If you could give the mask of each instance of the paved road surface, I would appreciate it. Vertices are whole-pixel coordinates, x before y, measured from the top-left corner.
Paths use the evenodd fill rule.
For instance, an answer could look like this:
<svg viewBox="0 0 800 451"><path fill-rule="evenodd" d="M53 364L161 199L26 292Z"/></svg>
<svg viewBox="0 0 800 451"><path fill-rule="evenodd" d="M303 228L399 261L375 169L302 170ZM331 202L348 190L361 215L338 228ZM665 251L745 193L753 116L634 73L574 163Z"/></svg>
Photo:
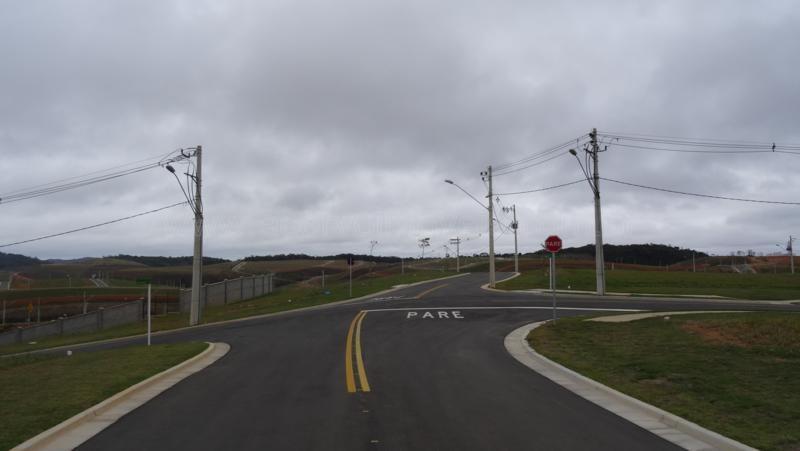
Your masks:
<svg viewBox="0 0 800 451"><path fill-rule="evenodd" d="M506 353L502 340L510 331L526 323L551 317L550 297L532 294L496 293L480 290L487 274L477 274L405 289L382 298L208 328L184 331L155 338L155 343L191 340L224 341L233 347L228 355L204 371L189 378L128 415L79 448L83 450L131 449L168 450L182 449L289 450L518 450L522 449L563 450L677 449L674 445L578 397L523 366ZM586 314L574 308L604 309L703 310L743 309L743 304L709 303L697 300L608 299L559 297L559 316ZM799 309L795 306L752 305L758 309Z"/></svg>

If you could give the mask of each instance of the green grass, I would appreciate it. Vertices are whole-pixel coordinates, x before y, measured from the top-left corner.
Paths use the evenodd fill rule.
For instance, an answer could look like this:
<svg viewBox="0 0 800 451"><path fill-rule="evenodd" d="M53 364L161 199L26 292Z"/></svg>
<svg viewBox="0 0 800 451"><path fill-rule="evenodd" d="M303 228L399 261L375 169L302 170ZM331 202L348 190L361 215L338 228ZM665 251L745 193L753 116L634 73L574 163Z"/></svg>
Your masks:
<svg viewBox="0 0 800 451"><path fill-rule="evenodd" d="M133 347L89 353L78 353L71 356L37 356L15 357L0 359L0 407L0 449L8 449L69 418L123 390L149 377L188 359L206 349L207 343L192 343Z"/></svg>
<svg viewBox="0 0 800 451"><path fill-rule="evenodd" d="M771 450L800 450L800 358L800 315L791 313L741 313L674 316L669 320L659 318L623 323L601 323L584 321L580 318L561 319L556 325L546 325L532 332L528 339L538 352L570 368L623 392L722 434L760 449Z"/></svg>
<svg viewBox="0 0 800 451"><path fill-rule="evenodd" d="M221 306L210 306L204 311L202 319L203 324L216 322L290 310L349 299L349 286L347 282L337 282L328 284L326 288L327 294L320 287L309 287L302 284L293 284L278 288L275 292L263 297ZM5 355L80 343L137 335L146 333L146 324L136 323L91 333L57 336L40 339L33 344L25 343L1 346L0 355ZM353 281L353 297L359 297L389 289L395 285L406 284L444 277L455 274L450 272L418 270L413 272L409 271L404 274L381 275L374 273L365 275ZM152 327L154 332L175 329L188 326L188 313L152 317Z"/></svg>
<svg viewBox="0 0 800 451"><path fill-rule="evenodd" d="M606 290L610 292L674 295L712 295L743 299L764 300L781 300L800 299L800 275L784 274L739 274L617 270L606 270ZM593 269L557 269L557 289L565 289L594 291L596 286L595 273ZM497 284L498 288L511 290L524 289L545 289L549 287L549 277L544 269L525 272L515 279Z"/></svg>

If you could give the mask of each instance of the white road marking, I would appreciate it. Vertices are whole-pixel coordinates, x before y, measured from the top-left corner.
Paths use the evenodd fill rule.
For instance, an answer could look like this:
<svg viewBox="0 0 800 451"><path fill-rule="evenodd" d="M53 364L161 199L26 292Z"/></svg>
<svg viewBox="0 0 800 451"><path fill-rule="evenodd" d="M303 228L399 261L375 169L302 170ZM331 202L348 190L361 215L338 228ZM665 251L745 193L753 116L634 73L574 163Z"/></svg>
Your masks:
<svg viewBox="0 0 800 451"><path fill-rule="evenodd" d="M433 307L424 309L425 311L436 310L455 310L459 311L464 310L513 310L517 309L522 310L552 310L552 306L514 306L504 307L494 306L492 307ZM603 308L558 307L558 310L569 311L587 311L610 312L642 312L648 310L637 309ZM384 309L378 309L364 310L368 312L381 312L404 311L416 314L416 312L423 310L418 308L388 308ZM409 319L411 316L407 316Z"/></svg>

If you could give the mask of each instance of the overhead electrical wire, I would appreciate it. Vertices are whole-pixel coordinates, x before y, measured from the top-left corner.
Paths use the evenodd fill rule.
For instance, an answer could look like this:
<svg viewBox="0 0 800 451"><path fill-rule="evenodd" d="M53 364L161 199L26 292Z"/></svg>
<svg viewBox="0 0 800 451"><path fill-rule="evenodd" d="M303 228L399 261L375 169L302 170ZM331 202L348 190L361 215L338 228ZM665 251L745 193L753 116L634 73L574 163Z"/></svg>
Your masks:
<svg viewBox="0 0 800 451"><path fill-rule="evenodd" d="M714 139L703 139L668 137L620 133L598 132L598 136L611 140L607 144L620 145L619 141L627 141L639 143L668 145L676 147L651 149L658 150L680 151L681 148L687 148L730 149L724 152L720 151L695 151L695 153L747 153L744 151L786 153L797 153L800 149L800 145L794 144L780 144L773 142L737 141ZM643 145L642 148L651 148ZM629 143L627 147L633 147Z"/></svg>
<svg viewBox="0 0 800 451"><path fill-rule="evenodd" d="M800 202L775 201L767 200L761 200L741 198L695 193L661 188L638 184L602 177L601 180L607 181L618 184L647 189L676 194L707 198L744 202L768 204L789 205L800 205Z"/></svg>
<svg viewBox="0 0 800 451"><path fill-rule="evenodd" d="M508 171L515 166L525 165L534 161L550 156L554 153L573 145L577 147L580 143L581 140L585 139L588 135L585 134L578 137L552 147L516 161L504 164L496 165L493 169L497 172L492 175L502 175L515 171Z"/></svg>
<svg viewBox="0 0 800 451"><path fill-rule="evenodd" d="M157 161L124 169L119 169L144 161L153 160L147 159L114 167L107 169L93 172L79 176L72 177L45 184L38 185L5 193L0 195L0 204L12 203L57 193L82 187L101 182L110 180L145 171L171 163L183 160L187 158L185 155L181 154L170 158L169 156L181 150L177 150L169 153Z"/></svg>
<svg viewBox="0 0 800 451"><path fill-rule="evenodd" d="M578 180L570 182L552 186L547 187L516 192L498 193L494 195L499 196L515 195L532 193L556 189L576 184L586 182L586 179L583 178Z"/></svg>
<svg viewBox="0 0 800 451"><path fill-rule="evenodd" d="M0 248L10 247L11 246L28 243L61 236L87 230L124 221L146 215L158 212L186 204L187 204L186 200L175 204L174 204L152 210L112 220L101 223L70 230L68 231L57 233L39 237L0 245Z"/></svg>

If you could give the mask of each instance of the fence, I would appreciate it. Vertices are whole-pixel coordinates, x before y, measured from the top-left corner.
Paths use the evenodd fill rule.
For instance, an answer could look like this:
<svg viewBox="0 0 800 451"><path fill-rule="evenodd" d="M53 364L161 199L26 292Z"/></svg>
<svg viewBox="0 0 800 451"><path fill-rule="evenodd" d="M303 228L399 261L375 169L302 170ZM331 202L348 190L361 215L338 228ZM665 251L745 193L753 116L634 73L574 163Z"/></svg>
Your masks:
<svg viewBox="0 0 800 451"><path fill-rule="evenodd" d="M26 328L19 328L0 334L0 346L14 343L21 343L49 336L85 332L90 332L121 325L141 321L143 316L143 300L138 300L115 306L101 309L92 312L55 320Z"/></svg>
<svg viewBox="0 0 800 451"><path fill-rule="evenodd" d="M266 274L239 278L212 284L203 285L200 291L200 304L202 308L209 305L222 305L250 299L267 294L272 293L274 289L274 274ZM191 289L180 291L179 300L181 311L188 311L191 303Z"/></svg>

